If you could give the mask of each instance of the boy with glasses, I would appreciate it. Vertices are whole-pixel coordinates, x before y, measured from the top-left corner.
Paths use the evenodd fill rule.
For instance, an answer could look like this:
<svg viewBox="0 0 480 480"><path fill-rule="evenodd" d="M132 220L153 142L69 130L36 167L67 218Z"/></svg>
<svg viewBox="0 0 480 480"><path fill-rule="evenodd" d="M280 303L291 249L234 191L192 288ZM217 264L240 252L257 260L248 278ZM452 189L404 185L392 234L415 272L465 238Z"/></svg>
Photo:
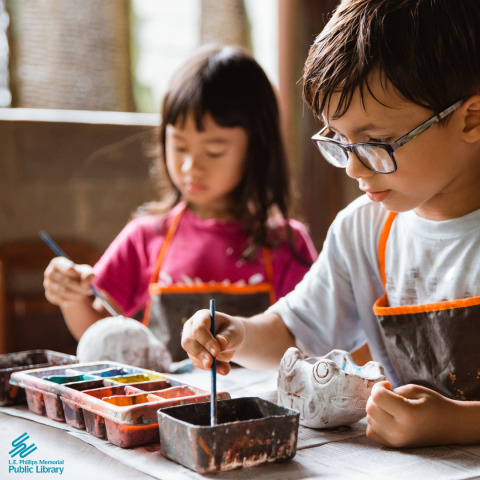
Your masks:
<svg viewBox="0 0 480 480"><path fill-rule="evenodd" d="M304 96L308 105L326 126L312 139L325 159L357 180L365 194L339 214L330 229L321 255L296 289L261 315L246 319L217 314L217 339L209 335L209 314L201 310L185 326L182 343L196 367L209 368L213 354L221 373L228 374L230 360L252 368L276 369L285 350L294 345L313 355L323 355L336 348L352 351L368 341L374 359L383 363L389 381L375 386L367 407L368 437L389 447L480 443L480 165L480 36L475 31L480 22L480 2L473 0L345 0L310 49L304 72Z"/></svg>

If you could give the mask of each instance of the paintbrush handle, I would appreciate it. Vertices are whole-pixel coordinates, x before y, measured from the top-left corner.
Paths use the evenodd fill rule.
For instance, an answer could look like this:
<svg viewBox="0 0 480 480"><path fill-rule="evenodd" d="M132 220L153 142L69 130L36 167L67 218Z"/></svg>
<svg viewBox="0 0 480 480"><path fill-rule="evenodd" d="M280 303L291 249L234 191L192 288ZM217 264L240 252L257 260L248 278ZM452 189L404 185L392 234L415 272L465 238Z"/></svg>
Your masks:
<svg viewBox="0 0 480 480"><path fill-rule="evenodd" d="M217 396L216 373L216 359L214 356L211 369L211 416L211 426L217 425ZM211 332L214 337L216 336L215 317L215 300L211 299L210 303Z"/></svg>
<svg viewBox="0 0 480 480"><path fill-rule="evenodd" d="M51 249L57 256L66 258L72 261L72 260L45 231L40 231L39 234L42 239ZM98 290L92 285L90 285L90 289L96 298L100 299L105 309L113 316L117 316L119 315L116 311Z"/></svg>

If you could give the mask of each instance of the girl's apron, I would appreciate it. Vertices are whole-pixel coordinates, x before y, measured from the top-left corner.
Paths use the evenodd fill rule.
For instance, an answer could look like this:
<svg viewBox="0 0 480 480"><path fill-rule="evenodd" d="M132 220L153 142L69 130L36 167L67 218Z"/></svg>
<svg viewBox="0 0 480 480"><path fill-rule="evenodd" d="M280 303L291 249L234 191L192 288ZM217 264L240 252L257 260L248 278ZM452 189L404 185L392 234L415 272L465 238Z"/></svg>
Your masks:
<svg viewBox="0 0 480 480"><path fill-rule="evenodd" d="M389 307L386 292L375 304L373 309L381 327L386 348L393 367L404 384L413 383L426 386L452 398L464 400L480 400L480 296L466 299L411 306ZM396 213L392 212L388 216L381 234L379 246L379 264L381 277L386 290L385 257L387 241Z"/></svg>
<svg viewBox="0 0 480 480"><path fill-rule="evenodd" d="M159 274L167 252L176 232L180 220L185 210L185 207L173 218L162 246L149 285L149 296L143 322L155 335L159 339L165 343L171 352L173 361L179 361L188 357L181 345L181 335L184 323L199 310L208 308L210 299L215 299L217 311L236 316L248 317L265 312L275 301L275 296L273 284L273 270L269 248L263 248L262 252L264 256L267 282L255 285L247 285L243 286L221 283L175 284L164 286L158 283Z"/></svg>

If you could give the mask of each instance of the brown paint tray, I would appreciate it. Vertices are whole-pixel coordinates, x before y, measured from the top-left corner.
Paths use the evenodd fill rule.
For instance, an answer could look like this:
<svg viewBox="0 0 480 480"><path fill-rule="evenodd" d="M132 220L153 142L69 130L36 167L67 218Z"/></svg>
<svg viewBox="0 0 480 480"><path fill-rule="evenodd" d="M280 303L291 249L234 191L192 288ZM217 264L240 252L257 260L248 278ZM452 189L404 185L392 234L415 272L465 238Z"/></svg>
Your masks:
<svg viewBox="0 0 480 480"><path fill-rule="evenodd" d="M190 469L202 474L212 473L253 466L261 464L288 460L294 457L296 453L299 423L299 412L275 404L259 398L241 398L221 401L217 403L218 425L210 427L210 403L205 403L163 408L158 411L161 451L164 456Z"/></svg>

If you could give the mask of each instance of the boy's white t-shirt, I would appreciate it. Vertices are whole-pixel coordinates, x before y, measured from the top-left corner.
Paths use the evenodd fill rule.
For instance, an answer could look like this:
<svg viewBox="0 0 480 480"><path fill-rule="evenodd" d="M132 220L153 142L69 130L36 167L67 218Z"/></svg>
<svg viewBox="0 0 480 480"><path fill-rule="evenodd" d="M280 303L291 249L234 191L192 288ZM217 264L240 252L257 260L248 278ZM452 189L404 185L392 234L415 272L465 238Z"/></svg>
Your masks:
<svg viewBox="0 0 480 480"><path fill-rule="evenodd" d="M373 358L383 364L388 379L396 386L402 384L389 361L378 322L373 312L373 305L385 292L380 276L378 260L378 247L381 232L388 213L381 204L370 201L367 196L362 196L340 212L330 228L322 251L318 259L294 290L267 311L279 314L289 329L295 336L299 346L311 355L321 356L336 348L351 351L368 342ZM387 293L390 306L418 305L480 296L480 209L459 218L440 222L425 220L412 211L398 214L393 223L386 247L386 265Z"/></svg>

